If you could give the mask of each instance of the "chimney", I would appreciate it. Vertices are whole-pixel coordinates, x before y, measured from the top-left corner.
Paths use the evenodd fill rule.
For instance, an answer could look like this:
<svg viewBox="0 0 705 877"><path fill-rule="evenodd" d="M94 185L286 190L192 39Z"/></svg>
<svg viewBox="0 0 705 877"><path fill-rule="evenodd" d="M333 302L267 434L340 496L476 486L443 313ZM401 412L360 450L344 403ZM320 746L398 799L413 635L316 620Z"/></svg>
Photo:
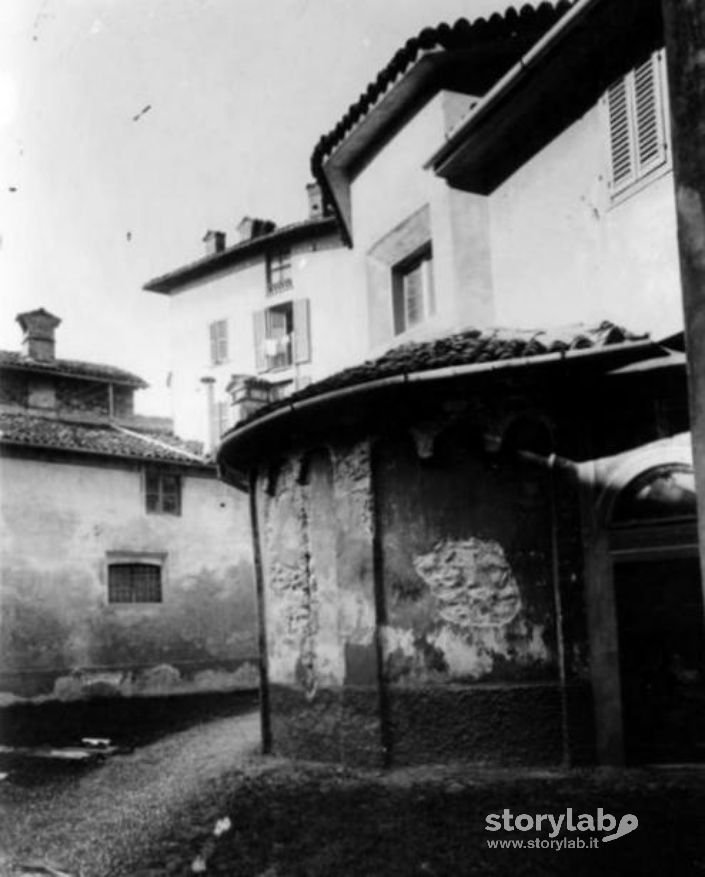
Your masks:
<svg viewBox="0 0 705 877"><path fill-rule="evenodd" d="M216 230L208 230L203 238L206 248L206 253L210 255L224 251L226 247L226 235L224 232Z"/></svg>
<svg viewBox="0 0 705 877"><path fill-rule="evenodd" d="M52 362L55 358L55 330L62 321L41 307L40 309L19 314L16 319L24 333L23 342L23 354L29 358L42 362Z"/></svg>
<svg viewBox="0 0 705 877"><path fill-rule="evenodd" d="M235 414L235 424L245 420L259 409L273 401L273 385L261 378L245 375L233 375L225 390L230 394Z"/></svg>
<svg viewBox="0 0 705 877"><path fill-rule="evenodd" d="M328 206L325 204L322 191L320 185L315 182L307 184L306 189L309 201L309 219L316 219L321 218L329 214Z"/></svg>
<svg viewBox="0 0 705 877"><path fill-rule="evenodd" d="M244 216L237 228L241 243L272 232L276 229L276 224L270 220L266 220Z"/></svg>

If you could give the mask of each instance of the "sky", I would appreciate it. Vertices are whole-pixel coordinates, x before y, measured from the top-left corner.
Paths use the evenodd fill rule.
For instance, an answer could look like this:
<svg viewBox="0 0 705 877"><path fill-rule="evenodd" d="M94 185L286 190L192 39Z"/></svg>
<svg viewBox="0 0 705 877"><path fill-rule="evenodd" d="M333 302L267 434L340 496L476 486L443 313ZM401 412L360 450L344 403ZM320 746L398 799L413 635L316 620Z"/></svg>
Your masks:
<svg viewBox="0 0 705 877"><path fill-rule="evenodd" d="M152 388L137 395L140 412L168 415L169 297L141 290L146 281L203 256L202 236L208 228L224 230L234 242L236 225L244 215L262 216L282 224L306 218L310 155L320 136L330 130L402 44L424 27L464 17L470 20L507 7L507 0L0 0L0 349L17 350L22 342L15 314L42 306L63 319L57 333L57 356L118 365L144 377Z"/></svg>

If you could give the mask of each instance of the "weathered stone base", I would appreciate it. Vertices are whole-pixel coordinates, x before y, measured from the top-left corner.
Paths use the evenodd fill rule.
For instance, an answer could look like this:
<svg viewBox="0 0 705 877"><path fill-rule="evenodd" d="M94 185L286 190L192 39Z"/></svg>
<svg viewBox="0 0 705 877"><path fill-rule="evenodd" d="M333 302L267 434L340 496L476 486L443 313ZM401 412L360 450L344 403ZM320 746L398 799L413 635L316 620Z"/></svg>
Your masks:
<svg viewBox="0 0 705 877"><path fill-rule="evenodd" d="M560 763L563 757L562 732L561 693L557 684L509 685L493 686L394 687L388 693L390 720L391 752L393 764L417 764L460 760L493 765L527 765Z"/></svg>
<svg viewBox="0 0 705 877"><path fill-rule="evenodd" d="M272 686L270 702L273 752L289 757L364 766L398 765L463 761L488 765L521 765L560 764L564 759L563 732L564 722L561 689L557 683L523 685L392 687L386 693L386 723L383 727L377 690L373 686L319 690L311 701L303 692L282 686ZM575 764L594 762L594 739L591 699L588 686L570 686L567 698L568 760ZM389 744L388 758L385 762L384 742Z"/></svg>
<svg viewBox="0 0 705 877"><path fill-rule="evenodd" d="M274 753L288 757L362 766L380 767L383 763L379 697L376 687L349 687L319 690L310 701L301 690L275 685L270 687L270 708L272 747Z"/></svg>

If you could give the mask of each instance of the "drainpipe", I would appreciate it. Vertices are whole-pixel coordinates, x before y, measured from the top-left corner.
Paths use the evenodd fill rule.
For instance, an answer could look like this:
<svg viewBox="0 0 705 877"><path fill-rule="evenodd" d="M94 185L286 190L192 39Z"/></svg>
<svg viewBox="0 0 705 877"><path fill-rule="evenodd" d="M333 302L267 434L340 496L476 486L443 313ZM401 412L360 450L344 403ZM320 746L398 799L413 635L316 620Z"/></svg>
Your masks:
<svg viewBox="0 0 705 877"><path fill-rule="evenodd" d="M269 689L268 662L266 627L264 580L264 574L260 538L257 503L257 473L254 468L250 473L249 480L249 503L251 524L258 618L258 634L260 677L260 712L262 747L263 754L270 754L272 747Z"/></svg>
<svg viewBox="0 0 705 877"><path fill-rule="evenodd" d="M553 454L546 456L529 451L519 450L515 453L520 459L547 469L549 474L549 497L551 548L551 565L554 599L556 610L556 636L558 655L559 678L561 687L562 760L565 766L569 766L571 758L570 746L569 713L567 694L567 673L565 649L563 602L560 586L560 574L556 493L556 475L565 475L573 484L578 482L578 468L574 462L566 458Z"/></svg>

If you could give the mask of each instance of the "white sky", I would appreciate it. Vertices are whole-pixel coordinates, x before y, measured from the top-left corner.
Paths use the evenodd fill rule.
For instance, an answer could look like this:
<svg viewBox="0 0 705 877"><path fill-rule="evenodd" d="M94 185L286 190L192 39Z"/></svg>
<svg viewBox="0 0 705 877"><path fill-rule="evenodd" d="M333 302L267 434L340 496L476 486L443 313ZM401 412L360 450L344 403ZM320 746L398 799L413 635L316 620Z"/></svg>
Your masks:
<svg viewBox="0 0 705 877"><path fill-rule="evenodd" d="M273 219L280 224L305 218L310 155L319 137L331 128L402 44L424 27L463 17L470 19L507 7L507 0L0 0L0 348L18 350L22 335L13 317L21 311L43 306L64 320L56 335L58 356L120 365L145 377L154 389L137 395L139 411L168 415L165 381L168 365L168 298L140 289L147 280L201 256L206 228L225 229L233 242L236 225L245 213Z"/></svg>

